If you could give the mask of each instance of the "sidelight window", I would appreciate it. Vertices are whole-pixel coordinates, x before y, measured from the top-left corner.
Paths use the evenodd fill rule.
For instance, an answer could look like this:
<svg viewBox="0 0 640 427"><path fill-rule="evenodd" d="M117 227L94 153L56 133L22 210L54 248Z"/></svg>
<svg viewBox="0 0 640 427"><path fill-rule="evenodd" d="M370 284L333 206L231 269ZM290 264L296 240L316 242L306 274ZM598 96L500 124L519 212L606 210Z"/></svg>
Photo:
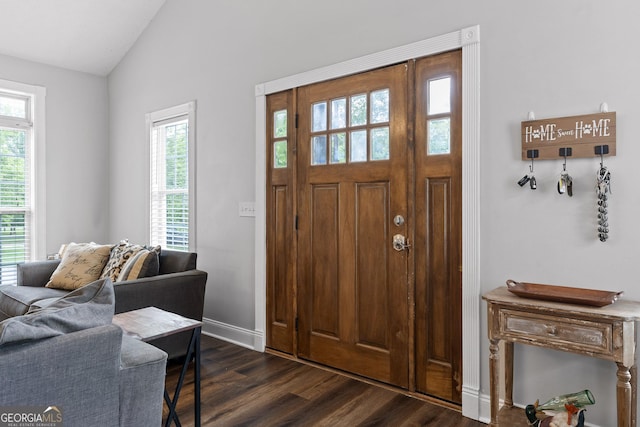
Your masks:
<svg viewBox="0 0 640 427"><path fill-rule="evenodd" d="M287 110L282 110L274 112L273 123L274 128L273 131L273 157L274 155L273 164L273 168L286 168L288 164L287 153Z"/></svg>
<svg viewBox="0 0 640 427"><path fill-rule="evenodd" d="M427 95L427 154L431 155L450 154L451 150L451 85L452 81L450 77L428 80Z"/></svg>

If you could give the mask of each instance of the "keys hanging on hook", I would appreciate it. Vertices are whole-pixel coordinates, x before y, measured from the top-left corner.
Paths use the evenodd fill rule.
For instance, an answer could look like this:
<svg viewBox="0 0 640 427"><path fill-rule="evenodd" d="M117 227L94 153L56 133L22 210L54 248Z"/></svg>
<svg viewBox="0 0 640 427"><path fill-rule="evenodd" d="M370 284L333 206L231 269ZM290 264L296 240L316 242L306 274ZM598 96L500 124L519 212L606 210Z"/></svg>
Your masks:
<svg viewBox="0 0 640 427"><path fill-rule="evenodd" d="M595 154L601 157L600 167L596 174L596 187L597 199L598 236L600 241L603 242L607 241L609 236L608 211L608 200L611 193L611 173L603 162L603 156L609 152L607 145L595 146Z"/></svg>
<svg viewBox="0 0 640 427"><path fill-rule="evenodd" d="M531 158L531 165L529 165L530 172L529 175L525 175L518 183L522 188L528 181L531 188L533 190L537 189L537 183L536 179L534 175L534 159L539 156L539 150L527 150L527 158Z"/></svg>
<svg viewBox="0 0 640 427"><path fill-rule="evenodd" d="M566 194L571 197L573 194L572 190L573 182L572 178L566 170L566 162L567 156L572 156L572 148L559 148L559 156L564 157L563 168L557 185L557 189L559 194Z"/></svg>

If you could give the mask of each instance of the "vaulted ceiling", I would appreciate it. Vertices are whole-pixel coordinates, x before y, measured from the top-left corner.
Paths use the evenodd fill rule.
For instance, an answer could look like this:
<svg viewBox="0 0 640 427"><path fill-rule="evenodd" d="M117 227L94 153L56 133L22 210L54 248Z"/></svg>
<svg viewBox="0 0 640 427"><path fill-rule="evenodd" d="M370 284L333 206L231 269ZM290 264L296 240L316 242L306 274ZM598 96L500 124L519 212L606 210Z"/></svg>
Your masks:
<svg viewBox="0 0 640 427"><path fill-rule="evenodd" d="M166 0L0 0L0 54L103 76L108 75L124 56L163 5Z"/></svg>

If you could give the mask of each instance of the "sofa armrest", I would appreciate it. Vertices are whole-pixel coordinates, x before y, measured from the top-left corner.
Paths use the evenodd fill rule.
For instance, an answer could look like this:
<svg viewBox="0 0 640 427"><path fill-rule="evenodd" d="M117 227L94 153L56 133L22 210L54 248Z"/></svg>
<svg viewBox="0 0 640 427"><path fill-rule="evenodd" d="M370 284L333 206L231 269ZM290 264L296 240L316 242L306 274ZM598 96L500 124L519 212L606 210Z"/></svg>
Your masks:
<svg viewBox="0 0 640 427"><path fill-rule="evenodd" d="M17 285L20 286L44 287L59 264L61 260L49 260L45 261L36 261L17 264Z"/></svg>
<svg viewBox="0 0 640 427"><path fill-rule="evenodd" d="M122 343L122 330L114 325L106 325L40 340L28 341L3 346L0 353L0 403L4 406L14 406L49 405L62 408L65 426L97 425L114 427L118 425L120 352Z"/></svg>
<svg viewBox="0 0 640 427"><path fill-rule="evenodd" d="M159 271L160 274L166 274L178 272L182 272L196 269L197 253L193 252L187 252L174 250L162 249L159 256L159 262L160 266Z"/></svg>
<svg viewBox="0 0 640 427"><path fill-rule="evenodd" d="M192 270L183 272L158 275L129 281L114 282L115 301L115 314L152 306L197 320L202 320L207 273L200 270Z"/></svg>
<svg viewBox="0 0 640 427"><path fill-rule="evenodd" d="M160 426L162 422L163 406L163 398L167 357L166 353L149 344L124 335L122 339L122 345L120 369L120 422L119 427Z"/></svg>

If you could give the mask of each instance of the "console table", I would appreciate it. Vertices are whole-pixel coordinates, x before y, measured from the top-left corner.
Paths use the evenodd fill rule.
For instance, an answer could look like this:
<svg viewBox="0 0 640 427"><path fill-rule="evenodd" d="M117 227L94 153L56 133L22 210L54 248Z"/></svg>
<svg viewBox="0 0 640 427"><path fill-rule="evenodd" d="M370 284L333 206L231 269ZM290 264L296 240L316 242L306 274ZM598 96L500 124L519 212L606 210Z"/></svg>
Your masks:
<svg viewBox="0 0 640 427"><path fill-rule="evenodd" d="M513 357L514 343L531 345L580 354L612 361L617 364L617 381L616 390L618 427L636 427L637 375L635 361L636 337L636 323L640 318L640 303L622 299L605 307L593 307L523 298L512 294L506 287L499 287L483 295L488 305L488 332L490 343L490 375L491 427L501 427L528 426L523 409L513 407L512 393L514 376L513 369ZM504 407L499 409L499 361L499 342L504 340L505 379Z"/></svg>

